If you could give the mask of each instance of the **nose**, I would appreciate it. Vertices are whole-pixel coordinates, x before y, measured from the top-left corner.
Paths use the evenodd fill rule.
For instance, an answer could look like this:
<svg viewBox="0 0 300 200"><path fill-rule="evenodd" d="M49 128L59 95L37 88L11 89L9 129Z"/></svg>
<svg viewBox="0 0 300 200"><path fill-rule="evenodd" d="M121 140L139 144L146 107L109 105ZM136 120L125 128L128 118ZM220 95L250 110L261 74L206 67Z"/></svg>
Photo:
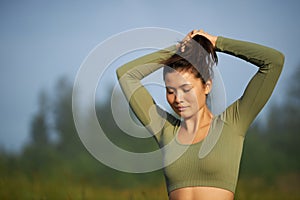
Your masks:
<svg viewBox="0 0 300 200"><path fill-rule="evenodd" d="M178 104L183 102L183 94L181 92L177 92L175 96L175 102L178 103Z"/></svg>

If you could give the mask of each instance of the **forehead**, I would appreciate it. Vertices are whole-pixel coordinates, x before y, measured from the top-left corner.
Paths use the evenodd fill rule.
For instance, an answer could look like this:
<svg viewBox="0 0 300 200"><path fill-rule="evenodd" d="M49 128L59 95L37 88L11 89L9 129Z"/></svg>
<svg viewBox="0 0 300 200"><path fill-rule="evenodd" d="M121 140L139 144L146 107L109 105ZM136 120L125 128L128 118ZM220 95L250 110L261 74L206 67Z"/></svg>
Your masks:
<svg viewBox="0 0 300 200"><path fill-rule="evenodd" d="M186 71L172 71L174 72L169 72L165 74L165 85L167 86L178 87L184 85L194 85L199 83L200 81L201 83L200 79L195 77L194 74L191 73Z"/></svg>

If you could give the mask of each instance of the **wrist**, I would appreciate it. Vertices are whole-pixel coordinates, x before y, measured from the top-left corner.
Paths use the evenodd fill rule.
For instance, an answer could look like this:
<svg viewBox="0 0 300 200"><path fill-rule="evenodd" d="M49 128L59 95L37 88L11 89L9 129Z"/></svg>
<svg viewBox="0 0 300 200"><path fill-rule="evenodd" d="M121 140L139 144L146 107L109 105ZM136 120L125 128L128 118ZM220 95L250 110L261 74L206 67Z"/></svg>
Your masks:
<svg viewBox="0 0 300 200"><path fill-rule="evenodd" d="M212 36L211 40L210 40L214 48L216 48L216 44L217 42L218 36Z"/></svg>

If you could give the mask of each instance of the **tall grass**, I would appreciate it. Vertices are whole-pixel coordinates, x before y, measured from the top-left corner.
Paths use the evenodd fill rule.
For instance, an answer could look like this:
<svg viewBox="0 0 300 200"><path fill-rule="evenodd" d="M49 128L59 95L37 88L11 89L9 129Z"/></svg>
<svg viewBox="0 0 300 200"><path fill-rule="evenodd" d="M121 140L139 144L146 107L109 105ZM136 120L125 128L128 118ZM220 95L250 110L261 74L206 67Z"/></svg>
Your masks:
<svg viewBox="0 0 300 200"><path fill-rule="evenodd" d="M140 186L119 188L110 185L100 184L91 184L87 179L78 180L66 175L57 174L57 176L47 177L36 174L31 174L31 176L20 173L12 176L2 176L0 179L0 200L16 200L20 199L29 200L44 200L48 199L77 200L95 199L104 200L168 200L165 184L162 181L157 183L157 185L148 186L142 182ZM300 186L299 182L300 178L300 174L289 174L278 177L272 184L259 178L243 179L239 181L235 199L240 200L300 200Z"/></svg>
<svg viewBox="0 0 300 200"><path fill-rule="evenodd" d="M147 200L156 199L167 200L167 195L164 183L160 183L156 186L148 186L144 185L133 188L118 188L111 186L106 186L104 182L102 185L92 184L85 180L75 181L67 176L61 176L49 178L39 176L33 174L31 178L23 174L18 174L11 177L0 177L0 200L16 200L20 199L29 200L63 199L70 200L82 200L89 199L94 200L98 199L105 200L137 200L142 199Z"/></svg>
<svg viewBox="0 0 300 200"><path fill-rule="evenodd" d="M286 174L279 176L272 181L263 179L258 177L244 178L239 181L236 194L235 199L240 200L300 200L300 174L289 173L291 174Z"/></svg>

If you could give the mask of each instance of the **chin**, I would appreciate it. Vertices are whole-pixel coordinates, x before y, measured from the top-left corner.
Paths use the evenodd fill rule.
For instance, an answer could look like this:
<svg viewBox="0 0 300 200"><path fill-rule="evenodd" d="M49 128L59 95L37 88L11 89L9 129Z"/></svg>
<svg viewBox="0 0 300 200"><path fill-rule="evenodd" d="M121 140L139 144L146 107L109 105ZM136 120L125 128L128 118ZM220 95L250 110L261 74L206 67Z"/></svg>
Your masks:
<svg viewBox="0 0 300 200"><path fill-rule="evenodd" d="M188 114L183 112L176 112L176 113L179 117L183 119L189 118L192 116Z"/></svg>

